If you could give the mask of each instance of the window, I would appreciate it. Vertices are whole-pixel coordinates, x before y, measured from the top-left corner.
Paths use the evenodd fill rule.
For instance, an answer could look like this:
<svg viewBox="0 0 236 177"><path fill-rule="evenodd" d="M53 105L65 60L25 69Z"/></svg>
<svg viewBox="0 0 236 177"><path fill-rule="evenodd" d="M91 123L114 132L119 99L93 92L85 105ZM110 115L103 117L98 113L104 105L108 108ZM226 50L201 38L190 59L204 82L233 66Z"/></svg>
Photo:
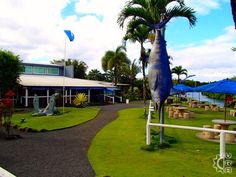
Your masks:
<svg viewBox="0 0 236 177"><path fill-rule="evenodd" d="M50 75L59 75L59 69L57 68L47 68L47 74Z"/></svg>
<svg viewBox="0 0 236 177"><path fill-rule="evenodd" d="M24 73L31 74L32 74L32 66L24 66Z"/></svg>
<svg viewBox="0 0 236 177"><path fill-rule="evenodd" d="M33 73L36 74L45 74L45 68L43 67L33 67Z"/></svg>

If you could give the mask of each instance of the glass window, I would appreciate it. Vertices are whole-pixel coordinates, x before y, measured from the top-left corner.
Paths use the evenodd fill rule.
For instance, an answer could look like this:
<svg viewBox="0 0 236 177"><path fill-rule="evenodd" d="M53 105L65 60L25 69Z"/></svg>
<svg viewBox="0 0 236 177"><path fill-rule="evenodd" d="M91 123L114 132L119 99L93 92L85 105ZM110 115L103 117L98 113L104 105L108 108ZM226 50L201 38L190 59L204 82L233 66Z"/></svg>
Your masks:
<svg viewBox="0 0 236 177"><path fill-rule="evenodd" d="M33 73L36 74L45 74L45 68L43 67L33 67Z"/></svg>
<svg viewBox="0 0 236 177"><path fill-rule="evenodd" d="M47 68L47 74L52 75L59 75L59 68Z"/></svg>
<svg viewBox="0 0 236 177"><path fill-rule="evenodd" d="M32 66L24 66L24 73L32 74Z"/></svg>

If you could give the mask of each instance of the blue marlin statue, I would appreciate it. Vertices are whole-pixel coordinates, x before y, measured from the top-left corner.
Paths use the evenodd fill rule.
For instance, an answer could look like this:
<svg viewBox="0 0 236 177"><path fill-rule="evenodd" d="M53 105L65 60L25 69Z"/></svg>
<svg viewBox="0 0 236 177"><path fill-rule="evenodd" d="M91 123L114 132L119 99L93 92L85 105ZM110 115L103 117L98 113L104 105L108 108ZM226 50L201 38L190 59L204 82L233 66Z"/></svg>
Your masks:
<svg viewBox="0 0 236 177"><path fill-rule="evenodd" d="M152 97L153 100L158 107L159 117L159 122L164 125L164 103L167 98L170 94L170 91L172 87L172 79L170 67L169 58L166 47L166 42L164 38L164 33L161 28L165 27L165 23L161 24L160 22L159 26L155 26L155 38L149 58L149 64L148 77L150 89ZM164 129L162 126L160 129L160 143L161 145L164 141Z"/></svg>

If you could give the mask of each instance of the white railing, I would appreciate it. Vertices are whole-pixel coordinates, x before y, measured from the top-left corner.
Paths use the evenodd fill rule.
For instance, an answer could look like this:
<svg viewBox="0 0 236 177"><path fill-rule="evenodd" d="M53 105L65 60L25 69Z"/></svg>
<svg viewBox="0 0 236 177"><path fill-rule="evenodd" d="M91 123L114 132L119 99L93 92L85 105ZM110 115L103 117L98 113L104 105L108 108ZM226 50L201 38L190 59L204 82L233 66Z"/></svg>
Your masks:
<svg viewBox="0 0 236 177"><path fill-rule="evenodd" d="M106 98L111 99L113 104L115 103L115 98L116 97L112 96L105 95L105 97L108 97Z"/></svg>
<svg viewBox="0 0 236 177"><path fill-rule="evenodd" d="M188 130L205 131L219 133L220 133L220 156L221 158L225 158L226 155L225 150L225 135L226 133L235 134L236 136L236 131L227 130L223 130L207 128L195 127L189 126L173 125L165 124L155 123L151 123L151 117L152 111L154 111L153 107L151 106L152 104L150 100L149 108L149 112L146 127L146 144L149 145L150 145L151 142L150 129L151 126L164 127L169 128L184 129Z"/></svg>
<svg viewBox="0 0 236 177"><path fill-rule="evenodd" d="M119 98L121 103L122 103L122 96L114 96L118 98Z"/></svg>

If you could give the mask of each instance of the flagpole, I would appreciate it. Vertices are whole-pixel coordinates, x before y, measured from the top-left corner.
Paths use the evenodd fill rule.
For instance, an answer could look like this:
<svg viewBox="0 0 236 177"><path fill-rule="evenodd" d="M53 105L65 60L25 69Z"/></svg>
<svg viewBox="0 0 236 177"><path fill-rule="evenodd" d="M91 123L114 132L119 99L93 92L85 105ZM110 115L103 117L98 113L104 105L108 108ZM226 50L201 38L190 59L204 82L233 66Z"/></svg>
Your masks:
<svg viewBox="0 0 236 177"><path fill-rule="evenodd" d="M66 35L65 37L65 41L64 44L65 42L64 46L65 44L64 49L64 61L63 65L64 63L63 72L63 115L64 113L64 108L65 104L64 106L65 98L64 99L65 86L65 74L66 60Z"/></svg>

